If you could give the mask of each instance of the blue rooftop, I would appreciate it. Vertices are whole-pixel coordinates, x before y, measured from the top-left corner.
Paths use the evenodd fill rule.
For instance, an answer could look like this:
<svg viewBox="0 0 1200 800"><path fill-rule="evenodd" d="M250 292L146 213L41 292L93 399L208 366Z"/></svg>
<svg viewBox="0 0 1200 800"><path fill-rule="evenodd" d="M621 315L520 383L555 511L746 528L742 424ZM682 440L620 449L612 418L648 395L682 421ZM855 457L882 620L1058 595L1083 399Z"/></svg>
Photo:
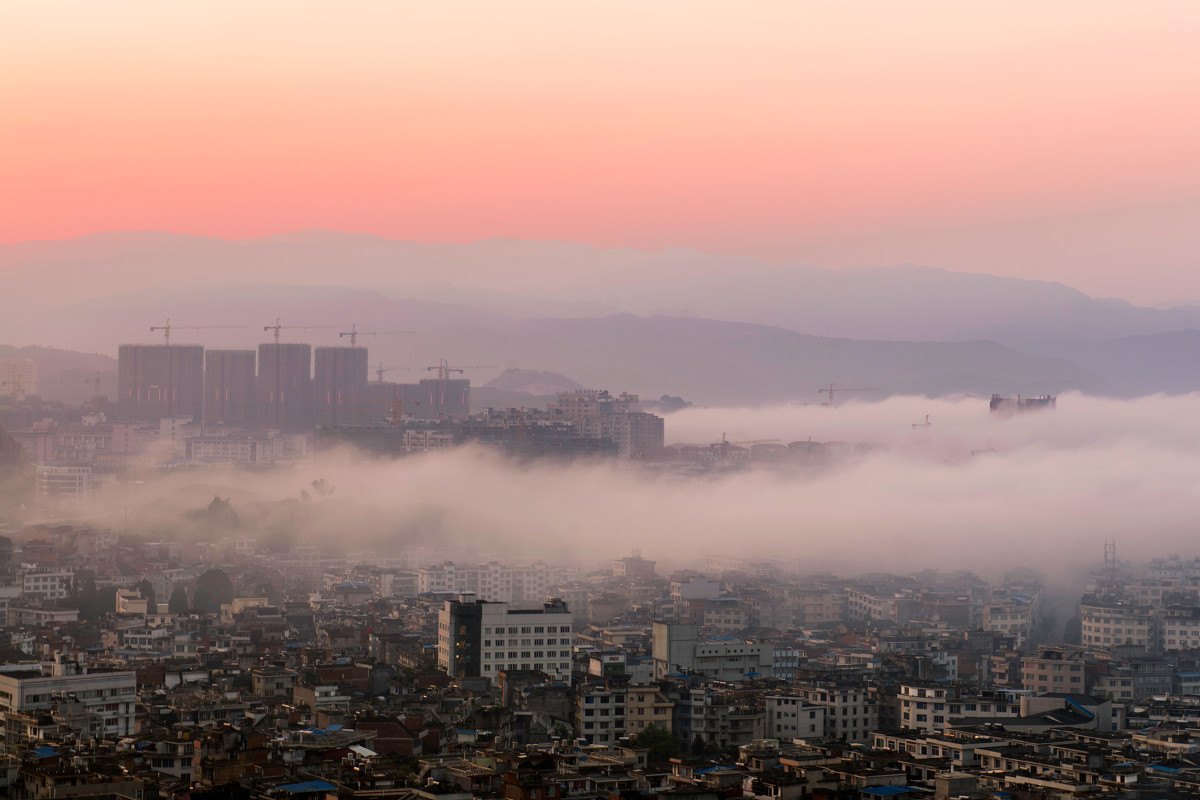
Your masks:
<svg viewBox="0 0 1200 800"><path fill-rule="evenodd" d="M882 786L875 786L862 789L862 794L880 797L889 797L912 793L923 793L922 790L909 786L884 785Z"/></svg>
<svg viewBox="0 0 1200 800"><path fill-rule="evenodd" d="M281 791L292 793L304 793L336 790L335 786L329 783L318 780L314 780L291 784L283 785L276 787Z"/></svg>

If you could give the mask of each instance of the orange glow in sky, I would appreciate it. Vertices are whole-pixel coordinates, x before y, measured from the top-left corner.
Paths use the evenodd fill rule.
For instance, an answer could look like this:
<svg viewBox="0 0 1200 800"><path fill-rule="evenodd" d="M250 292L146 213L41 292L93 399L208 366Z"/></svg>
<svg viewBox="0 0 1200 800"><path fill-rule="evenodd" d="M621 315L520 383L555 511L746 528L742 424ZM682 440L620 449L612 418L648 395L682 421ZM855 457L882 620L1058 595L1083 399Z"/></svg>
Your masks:
<svg viewBox="0 0 1200 800"><path fill-rule="evenodd" d="M66 237L103 230L156 229L239 238L319 226L424 241L466 241L492 237L574 240L600 246L685 247L839 265L884 255L830 242L912 241L931 231L997 230L1034 221L1178 206L1200 199L1200 59L1196 52L1200 3L1179 2L854 2L446 2L49 2L9 4L0 28L0 242ZM897 246L895 260L917 260Z"/></svg>

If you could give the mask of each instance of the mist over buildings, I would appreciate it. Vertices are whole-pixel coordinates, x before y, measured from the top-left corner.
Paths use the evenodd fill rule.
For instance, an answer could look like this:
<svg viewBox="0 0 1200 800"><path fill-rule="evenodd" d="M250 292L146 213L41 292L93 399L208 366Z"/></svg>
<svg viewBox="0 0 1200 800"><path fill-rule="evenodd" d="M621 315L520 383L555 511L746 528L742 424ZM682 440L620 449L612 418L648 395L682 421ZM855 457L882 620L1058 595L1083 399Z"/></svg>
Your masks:
<svg viewBox="0 0 1200 800"><path fill-rule="evenodd" d="M846 455L824 466L755 466L697 477L655 471L654 465L609 461L519 463L475 447L382 461L345 448L294 466L264 472L218 469L190 470L104 487L73 520L123 530L151 540L197 534L187 515L205 507L215 496L229 501L240 522L236 534L261 537L268 548L312 544L335 552L370 551L393 554L415 546L476 559L544 559L585 565L637 549L663 563L687 566L712 553L767 558L802 572L852 573L876 570L965 569L988 575L1024 565L1066 574L1098 559L1105 537L1166 553L1192 548L1200 509L1200 460L1200 396L1155 396L1127 402L1071 395L1060 398L1058 410L997 419L980 399L893 398L877 403L848 402L836 408L800 406L759 409L688 409L667 416L668 443L767 438L847 443ZM311 486L320 479L333 490L320 497Z"/></svg>

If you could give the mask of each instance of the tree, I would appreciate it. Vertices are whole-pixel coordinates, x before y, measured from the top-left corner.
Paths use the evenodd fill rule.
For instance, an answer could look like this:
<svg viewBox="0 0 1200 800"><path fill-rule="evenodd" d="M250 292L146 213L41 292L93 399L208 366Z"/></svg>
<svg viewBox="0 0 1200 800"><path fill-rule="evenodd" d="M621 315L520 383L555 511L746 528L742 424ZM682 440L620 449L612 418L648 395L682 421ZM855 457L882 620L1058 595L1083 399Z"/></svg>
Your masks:
<svg viewBox="0 0 1200 800"><path fill-rule="evenodd" d="M227 575L221 569L213 568L200 575L197 579L192 606L197 609L214 613L219 612L222 604L232 602L233 596L233 586Z"/></svg>
<svg viewBox="0 0 1200 800"><path fill-rule="evenodd" d="M691 753L694 755L699 755L705 752L707 746L704 738L701 734L697 733L694 738L691 747Z"/></svg>
<svg viewBox="0 0 1200 800"><path fill-rule="evenodd" d="M177 614L186 613L189 609L189 603L186 588L182 585L177 585L172 592L170 596L168 609L170 613Z"/></svg>
<svg viewBox="0 0 1200 800"><path fill-rule="evenodd" d="M661 726L652 724L646 727L632 739L636 747L647 748L650 762L659 762L666 761L669 757L678 753L679 747L675 736L668 730Z"/></svg>
<svg viewBox="0 0 1200 800"><path fill-rule="evenodd" d="M150 613L155 613L157 610L157 600L155 591L151 583L146 579L142 579L135 584L134 588L140 592L142 596L148 599L147 608Z"/></svg>

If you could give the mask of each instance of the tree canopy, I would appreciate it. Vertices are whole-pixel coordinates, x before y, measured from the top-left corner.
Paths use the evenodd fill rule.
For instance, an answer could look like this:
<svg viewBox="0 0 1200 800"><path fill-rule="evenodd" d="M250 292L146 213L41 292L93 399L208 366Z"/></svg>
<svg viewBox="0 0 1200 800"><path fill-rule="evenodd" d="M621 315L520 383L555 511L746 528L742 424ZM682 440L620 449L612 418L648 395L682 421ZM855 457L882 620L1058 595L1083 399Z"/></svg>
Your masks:
<svg viewBox="0 0 1200 800"><path fill-rule="evenodd" d="M234 592L232 583L226 574L218 568L213 568L200 575L197 579L192 606L197 609L214 613L219 612L221 605L232 601Z"/></svg>

